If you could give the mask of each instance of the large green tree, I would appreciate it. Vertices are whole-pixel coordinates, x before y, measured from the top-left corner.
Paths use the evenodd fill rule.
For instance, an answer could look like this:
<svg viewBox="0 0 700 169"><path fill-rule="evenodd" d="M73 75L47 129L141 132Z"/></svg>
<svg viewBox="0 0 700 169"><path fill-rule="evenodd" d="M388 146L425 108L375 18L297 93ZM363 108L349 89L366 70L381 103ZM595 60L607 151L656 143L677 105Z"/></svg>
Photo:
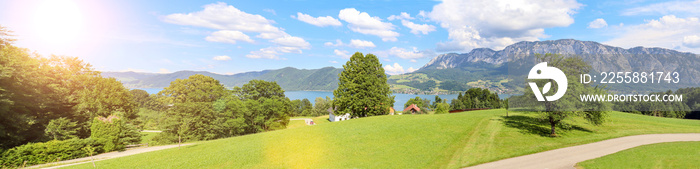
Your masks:
<svg viewBox="0 0 700 169"><path fill-rule="evenodd" d="M338 88L334 92L333 106L338 108L341 113L350 113L352 117L363 117L388 114L388 107L393 107L394 102L394 98L387 83L387 77L381 63L375 55L371 54L364 55L357 51L344 66L343 64L344 71L339 74Z"/></svg>
<svg viewBox="0 0 700 169"><path fill-rule="evenodd" d="M205 140L223 137L216 122L220 115L215 112L213 106L214 102L226 95L226 91L223 85L217 80L211 77L199 74L195 74L186 79L179 79L172 81L170 85L158 93L161 97L161 102L168 104L169 108L166 112L165 132L161 134L176 136L179 142L181 139L190 140ZM175 138L173 137L164 137L167 138Z"/></svg>
<svg viewBox="0 0 700 169"><path fill-rule="evenodd" d="M535 96L532 90L525 90L525 94L521 98L526 98L533 107L542 107L543 109L538 110L541 119L550 123L551 131L550 136L556 136L556 126L569 117L574 116L578 116L582 117L593 124L598 125L603 123L608 111L610 110L611 104L606 102L582 102L579 97L580 94L605 94L608 92L604 88L596 86L594 87L587 84L578 83L578 75L587 73L591 70L591 66L585 62L579 57L565 57L555 54L546 54L544 55L536 55L538 62L548 62L548 66L559 68L566 75L568 83L566 94L561 98L555 101L551 101L539 102L534 100ZM543 85L550 82L552 91L558 91L559 85L552 80L544 79L542 80L534 80L541 88L538 90L542 91Z"/></svg>
<svg viewBox="0 0 700 169"><path fill-rule="evenodd" d="M285 96L284 91L276 82L270 82L262 80L252 80L240 87L233 88L233 94L242 100L244 108L238 108L248 110L242 114L246 125L245 129L245 133L255 133L280 129L284 129L289 122L289 118L291 114L291 101Z"/></svg>
<svg viewBox="0 0 700 169"><path fill-rule="evenodd" d="M129 90L122 85L122 83L113 78L105 78L93 76L87 78L84 80L83 89L76 92L77 98L77 103L73 108L75 111L77 119L83 124L82 132L89 133L90 127L89 123L91 123L95 117L107 117L111 115L117 115L122 118L124 118L123 121L130 123L134 122L137 117L137 106L133 99L133 97Z"/></svg>

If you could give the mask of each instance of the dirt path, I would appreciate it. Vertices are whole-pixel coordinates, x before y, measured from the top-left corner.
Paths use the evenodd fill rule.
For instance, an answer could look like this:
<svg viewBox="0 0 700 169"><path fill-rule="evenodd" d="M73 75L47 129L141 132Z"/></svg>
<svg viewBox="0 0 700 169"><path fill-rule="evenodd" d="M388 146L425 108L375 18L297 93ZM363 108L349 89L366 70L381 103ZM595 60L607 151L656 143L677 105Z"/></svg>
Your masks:
<svg viewBox="0 0 700 169"><path fill-rule="evenodd" d="M178 145L166 145L164 146L159 146L139 148L128 149L122 152L115 152L105 153L94 156L96 162L97 161L120 157L133 155L148 152L178 147ZM91 163L91 157L85 157L81 158L63 161L57 162L38 165L27 167L30 168L58 168L75 165L86 163ZM194 144L192 143L185 144L180 145L182 146L186 146Z"/></svg>
<svg viewBox="0 0 700 169"><path fill-rule="evenodd" d="M491 168L514 168L559 169L564 168L569 169L574 167L576 163L600 157L627 149L643 145L666 142L689 141L700 141L700 133L692 134L655 134L630 136L612 139L576 146L552 150L544 152L517 157L502 160L478 165L477 166L467 167L468 169Z"/></svg>

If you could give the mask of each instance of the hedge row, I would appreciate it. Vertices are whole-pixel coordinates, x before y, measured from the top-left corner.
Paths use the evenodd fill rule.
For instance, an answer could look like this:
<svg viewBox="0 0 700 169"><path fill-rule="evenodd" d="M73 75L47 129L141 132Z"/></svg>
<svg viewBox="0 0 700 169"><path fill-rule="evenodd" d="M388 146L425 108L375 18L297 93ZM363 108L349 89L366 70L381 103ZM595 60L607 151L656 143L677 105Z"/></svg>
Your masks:
<svg viewBox="0 0 700 169"><path fill-rule="evenodd" d="M104 152L102 143L90 138L85 139L54 140L51 141L38 143L30 143L16 147L3 151L0 157L0 168L11 167L20 167L24 165L28 166L33 165L59 161L80 158L89 156L88 151L84 148L89 146L94 148L93 155Z"/></svg>

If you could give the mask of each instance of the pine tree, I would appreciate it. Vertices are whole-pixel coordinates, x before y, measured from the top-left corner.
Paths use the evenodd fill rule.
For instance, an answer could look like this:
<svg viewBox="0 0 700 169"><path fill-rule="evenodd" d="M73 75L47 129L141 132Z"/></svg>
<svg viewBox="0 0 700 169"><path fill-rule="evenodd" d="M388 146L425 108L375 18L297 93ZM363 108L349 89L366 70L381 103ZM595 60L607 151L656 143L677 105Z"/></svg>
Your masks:
<svg viewBox="0 0 700 169"><path fill-rule="evenodd" d="M352 117L363 117L387 114L387 107L393 107L394 101L394 96L391 96L391 92L389 87L384 69L376 56L370 53L365 56L357 51L343 67L345 69L339 75L339 80L338 87L334 92L333 106L338 108L338 111L342 113L350 113Z"/></svg>

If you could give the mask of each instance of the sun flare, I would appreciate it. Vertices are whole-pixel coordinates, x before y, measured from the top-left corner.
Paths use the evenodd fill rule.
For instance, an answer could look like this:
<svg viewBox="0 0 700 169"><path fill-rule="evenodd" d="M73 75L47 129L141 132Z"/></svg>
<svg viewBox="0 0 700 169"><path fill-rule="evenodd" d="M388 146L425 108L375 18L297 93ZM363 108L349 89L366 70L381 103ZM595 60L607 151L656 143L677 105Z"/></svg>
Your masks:
<svg viewBox="0 0 700 169"><path fill-rule="evenodd" d="M36 35L40 38L40 40L46 43L54 45L70 45L80 38L81 34L83 31L83 17L78 6L74 1L68 0L44 0L38 7L35 12L34 21L35 22L34 27Z"/></svg>

